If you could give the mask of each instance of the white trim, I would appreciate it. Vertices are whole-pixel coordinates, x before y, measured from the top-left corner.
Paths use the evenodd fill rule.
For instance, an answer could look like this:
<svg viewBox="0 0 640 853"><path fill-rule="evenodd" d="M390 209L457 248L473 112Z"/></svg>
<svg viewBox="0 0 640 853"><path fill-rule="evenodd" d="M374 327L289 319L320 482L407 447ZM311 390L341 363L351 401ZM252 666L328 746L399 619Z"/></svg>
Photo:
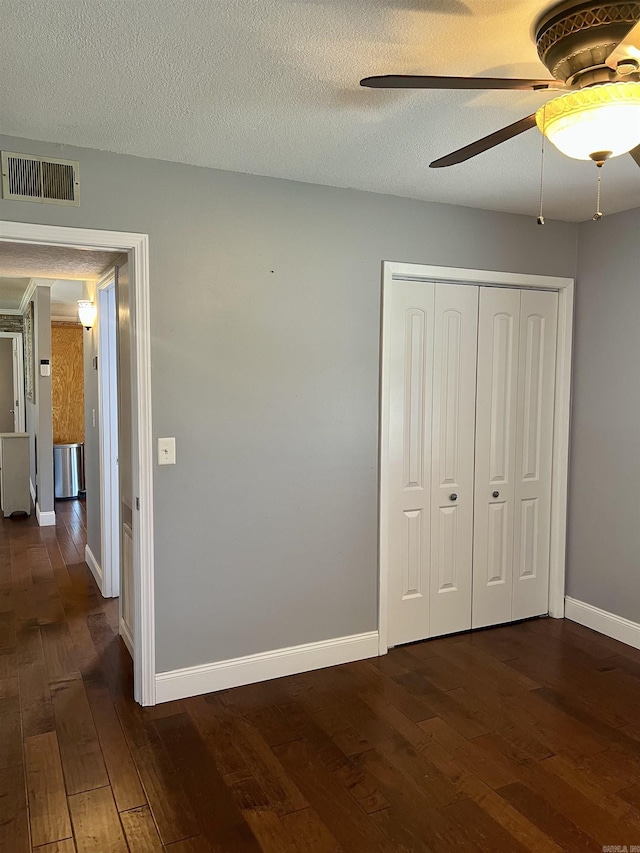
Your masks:
<svg viewBox="0 0 640 853"><path fill-rule="evenodd" d="M31 498L35 508L36 502L36 490L33 482L30 477L29 483L30 491Z"/></svg>
<svg viewBox="0 0 640 853"><path fill-rule="evenodd" d="M549 594L549 615L560 619L564 614L567 506L570 412L571 365L573 319L574 279L568 278L411 264L384 261L382 265L382 332L380 362L379 461L379 655L388 652L388 597L389 565L387 532L389 491L388 478L389 447L388 443L390 386L389 375L389 341L388 302L384 296L395 281L419 281L454 284L475 284L485 286L549 290L558 292L558 323L556 373L556 391L554 421Z"/></svg>
<svg viewBox="0 0 640 853"><path fill-rule="evenodd" d="M100 479L99 498L101 533L101 556L104 572L102 593L105 598L118 597L120 584L120 545L121 527L119 513L119 480L116 467L118 418L117 399L117 386L112 388L112 362L116 357L115 352L111 354L102 309L105 295L111 290L115 291L115 268L111 268L97 283L95 299L97 310L97 321L93 329L97 357L99 472ZM111 444L115 430L115 447Z"/></svg>
<svg viewBox="0 0 640 853"><path fill-rule="evenodd" d="M103 585L103 572L88 544L85 547L85 561L92 573L102 595Z"/></svg>
<svg viewBox="0 0 640 853"><path fill-rule="evenodd" d="M369 632L255 654L156 674L156 702L164 702L281 677L377 656L378 652L378 632Z"/></svg>
<svg viewBox="0 0 640 853"><path fill-rule="evenodd" d="M35 502L35 514L38 525L42 527L49 526L55 526L56 522L56 516L55 511L51 511L41 512L38 502Z"/></svg>
<svg viewBox="0 0 640 853"><path fill-rule="evenodd" d="M14 398L14 406L18 409L14 413L14 432L26 432L26 427L24 381L23 337L23 332L0 331L0 338L5 339L10 339L13 341L12 352L12 365ZM14 353L16 357L14 362L13 358Z"/></svg>
<svg viewBox="0 0 640 853"><path fill-rule="evenodd" d="M18 312L20 315L24 315L30 302L33 295L37 286L36 280L30 279L28 284L22 296Z"/></svg>
<svg viewBox="0 0 640 853"><path fill-rule="evenodd" d="M139 508L134 526L135 622L134 652L134 698L142 705L155 705L155 624L154 599L153 485L150 325L149 238L144 234L33 224L0 220L0 241L6 241L89 249L106 249L127 252L131 263L132 303L132 395L137 404L133 411L132 470L135 495L139 500Z"/></svg>
<svg viewBox="0 0 640 853"><path fill-rule="evenodd" d="M123 641L133 659L134 654L133 649L133 640L131 635L129 629L124 620L120 619L119 622L119 633L123 640Z"/></svg>
<svg viewBox="0 0 640 853"><path fill-rule="evenodd" d="M573 598L566 596L565 601L565 618L575 622L635 648L640 649L640 624L614 614Z"/></svg>

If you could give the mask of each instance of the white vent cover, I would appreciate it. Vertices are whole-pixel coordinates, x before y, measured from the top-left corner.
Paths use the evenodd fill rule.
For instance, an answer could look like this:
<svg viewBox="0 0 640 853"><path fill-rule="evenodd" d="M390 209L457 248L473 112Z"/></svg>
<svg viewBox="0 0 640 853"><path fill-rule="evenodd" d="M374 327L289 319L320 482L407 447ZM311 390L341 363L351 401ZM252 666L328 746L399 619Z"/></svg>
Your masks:
<svg viewBox="0 0 640 853"><path fill-rule="evenodd" d="M7 199L79 206L79 163L75 161L8 152L2 152L2 184L3 198Z"/></svg>

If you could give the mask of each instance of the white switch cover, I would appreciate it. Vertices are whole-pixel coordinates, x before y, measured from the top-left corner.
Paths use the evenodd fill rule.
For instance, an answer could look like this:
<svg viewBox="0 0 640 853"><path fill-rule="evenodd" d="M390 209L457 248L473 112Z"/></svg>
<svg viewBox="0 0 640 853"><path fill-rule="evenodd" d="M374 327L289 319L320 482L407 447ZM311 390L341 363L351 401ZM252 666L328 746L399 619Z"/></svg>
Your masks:
<svg viewBox="0 0 640 853"><path fill-rule="evenodd" d="M158 438L157 442L158 448L158 465L167 465L176 464L176 452L175 437L170 437L168 438Z"/></svg>

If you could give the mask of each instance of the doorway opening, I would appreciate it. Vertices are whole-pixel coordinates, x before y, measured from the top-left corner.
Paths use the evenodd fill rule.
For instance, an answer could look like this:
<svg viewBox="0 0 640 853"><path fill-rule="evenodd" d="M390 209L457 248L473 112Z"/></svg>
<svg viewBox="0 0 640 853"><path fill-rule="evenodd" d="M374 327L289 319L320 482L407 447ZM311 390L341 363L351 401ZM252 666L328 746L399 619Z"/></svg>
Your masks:
<svg viewBox="0 0 640 853"><path fill-rule="evenodd" d="M126 360L120 360L119 382L114 380L114 370L102 370L106 395L101 411L109 414L104 432L113 448L113 433L120 434L118 458L125 442L131 448L126 496L113 486L123 477L113 465L107 465L111 494L100 502L110 518L103 529L109 536L102 536L101 543L111 552L109 557L111 593L123 591L119 576L123 564L130 565L128 610L128 620L121 618L121 635L132 654L134 675L134 699L142 705L155 705L155 629L154 614L152 453L148 253L148 235L141 234L38 225L0 220L0 242L25 244L32 248L115 252L125 257L127 270L127 291L126 320L130 343ZM111 353L118 350L109 331L108 317L113 313L113 297L108 282L96 292L96 303L103 303L107 332L106 345ZM119 406L112 413L109 401L118 395L117 388L124 385L131 404L128 423L118 418ZM113 505L117 499L120 504L120 524L115 524ZM103 365L113 365L113 356L109 355ZM105 345L97 331L98 349ZM43 364L38 364L39 373L44 377ZM103 448L101 462L107 457ZM102 359L97 355L96 368Z"/></svg>
<svg viewBox="0 0 640 853"><path fill-rule="evenodd" d="M0 331L0 432L12 432L21 433L25 431L24 387L23 346L23 337L22 332Z"/></svg>

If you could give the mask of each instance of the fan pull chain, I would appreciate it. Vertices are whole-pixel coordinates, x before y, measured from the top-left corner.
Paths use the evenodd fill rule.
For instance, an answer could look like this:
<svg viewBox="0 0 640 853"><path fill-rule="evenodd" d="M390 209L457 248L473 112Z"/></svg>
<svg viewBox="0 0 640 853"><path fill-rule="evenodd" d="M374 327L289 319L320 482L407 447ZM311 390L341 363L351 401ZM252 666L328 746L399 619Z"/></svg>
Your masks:
<svg viewBox="0 0 640 853"><path fill-rule="evenodd" d="M543 130L542 136L541 151L540 191L540 204L539 215L537 219L537 224L543 226L545 222L543 211L544 175L545 145L545 134ZM543 128L546 129L546 103L543 110Z"/></svg>
<svg viewBox="0 0 640 853"><path fill-rule="evenodd" d="M594 221L598 221L604 216L600 208L601 202L601 179L602 173L601 169L598 170L597 187L597 198L596 211L592 219Z"/></svg>

